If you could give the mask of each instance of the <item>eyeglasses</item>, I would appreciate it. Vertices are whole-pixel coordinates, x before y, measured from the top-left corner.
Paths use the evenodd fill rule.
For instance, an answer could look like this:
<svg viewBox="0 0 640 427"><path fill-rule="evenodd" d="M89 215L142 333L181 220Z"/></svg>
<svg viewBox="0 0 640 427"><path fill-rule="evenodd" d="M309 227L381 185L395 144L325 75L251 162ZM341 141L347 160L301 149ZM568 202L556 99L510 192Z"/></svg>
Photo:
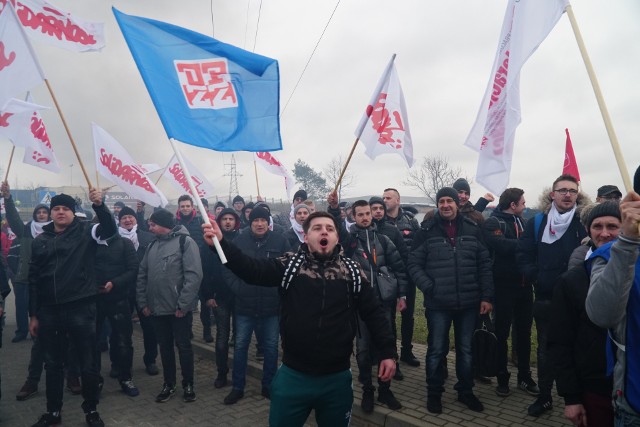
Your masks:
<svg viewBox="0 0 640 427"><path fill-rule="evenodd" d="M573 196L577 195L579 190L562 188L563 189L559 189L553 190L553 191L558 193L564 196L565 195L568 193Z"/></svg>

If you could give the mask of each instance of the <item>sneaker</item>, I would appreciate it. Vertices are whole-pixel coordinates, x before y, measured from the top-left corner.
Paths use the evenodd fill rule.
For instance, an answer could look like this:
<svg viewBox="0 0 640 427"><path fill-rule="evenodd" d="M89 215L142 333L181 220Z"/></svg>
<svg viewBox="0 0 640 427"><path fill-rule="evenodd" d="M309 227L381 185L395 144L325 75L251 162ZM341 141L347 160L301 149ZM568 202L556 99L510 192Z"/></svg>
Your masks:
<svg viewBox="0 0 640 427"><path fill-rule="evenodd" d="M270 390L268 387L262 387L261 394L265 398L270 400L271 397Z"/></svg>
<svg viewBox="0 0 640 427"><path fill-rule="evenodd" d="M257 349L256 353L256 357L255 355L256 361L262 362L263 360L264 362L264 352L262 351L258 351Z"/></svg>
<svg viewBox="0 0 640 427"><path fill-rule="evenodd" d="M402 381L404 378L404 376L400 369L400 367L398 363L396 361L396 370L393 379L398 381Z"/></svg>
<svg viewBox="0 0 640 427"><path fill-rule="evenodd" d="M378 402L382 403L388 406L392 410L398 410L402 408L402 406L398 400L394 396L390 389L383 389L379 391L378 398Z"/></svg>
<svg viewBox="0 0 640 427"><path fill-rule="evenodd" d="M244 397L244 393L242 390L234 389L224 398L224 403L225 405L229 405L237 403L238 401Z"/></svg>
<svg viewBox="0 0 640 427"><path fill-rule="evenodd" d="M374 404L374 392L375 388L371 386L367 387L364 387L362 396L361 405L362 409L365 413L369 414L373 412Z"/></svg>
<svg viewBox="0 0 640 427"><path fill-rule="evenodd" d="M212 343L214 340L211 334L212 333L205 334L207 333L203 334L203 340L207 343Z"/></svg>
<svg viewBox="0 0 640 427"><path fill-rule="evenodd" d="M227 380L227 375L225 374L218 374L217 378L214 381L214 387L218 389L223 387L227 385L228 381Z"/></svg>
<svg viewBox="0 0 640 427"><path fill-rule="evenodd" d="M17 343L26 340L27 336L28 335L15 335L13 339L10 341L13 343Z"/></svg>
<svg viewBox="0 0 640 427"><path fill-rule="evenodd" d="M190 403L191 402L195 402L197 399L196 395L194 391L193 384L187 384L183 389L183 398L184 402Z"/></svg>
<svg viewBox="0 0 640 427"><path fill-rule="evenodd" d="M108 377L116 379L119 378L120 374L120 372L118 368L112 366Z"/></svg>
<svg viewBox="0 0 640 427"><path fill-rule="evenodd" d="M161 392L157 395L156 400L156 402L161 403L168 402L174 394L176 390L176 386L172 384L164 383Z"/></svg>
<svg viewBox="0 0 640 427"><path fill-rule="evenodd" d="M442 408L441 397L439 396L428 396L427 401L427 408L428 412L435 414L441 414L442 412Z"/></svg>
<svg viewBox="0 0 640 427"><path fill-rule="evenodd" d="M16 395L16 400L21 401L27 400L29 398L35 395L38 391L37 383L27 380L24 384L20 390Z"/></svg>
<svg viewBox="0 0 640 427"><path fill-rule="evenodd" d="M496 392L497 396L504 397L511 395L511 391L509 386L508 384L504 385L500 385L500 383L496 388Z"/></svg>
<svg viewBox="0 0 640 427"><path fill-rule="evenodd" d="M52 412L47 412L42 415L36 423L31 426L34 427L41 427L56 426L61 424L61 417L60 412L50 413Z"/></svg>
<svg viewBox="0 0 640 427"><path fill-rule="evenodd" d="M477 412L481 412L485 409L483 405L476 396L472 393L467 393L463 394L458 394L458 401L462 403L467 406L471 410Z"/></svg>
<svg viewBox="0 0 640 427"><path fill-rule="evenodd" d="M400 360L410 366L414 367L418 367L420 366L420 362L410 350L407 352L403 352L400 358Z"/></svg>
<svg viewBox="0 0 640 427"><path fill-rule="evenodd" d="M89 412L85 415L85 420L87 425L91 427L104 427L105 425L98 412L94 410Z"/></svg>
<svg viewBox="0 0 640 427"><path fill-rule="evenodd" d="M528 415L535 417L539 417L541 415L545 412L552 409L552 401L551 397L545 397L541 396L536 399L536 401L528 407Z"/></svg>
<svg viewBox="0 0 640 427"><path fill-rule="evenodd" d="M81 393L82 392L82 388L79 377L73 375L69 375L68 377L67 375L67 383L66 387L73 395L77 395Z"/></svg>
<svg viewBox="0 0 640 427"><path fill-rule="evenodd" d="M132 380L133 379L127 379L129 380L120 381L120 385L124 393L131 397L134 397L139 395L139 390L135 385Z"/></svg>
<svg viewBox="0 0 640 427"><path fill-rule="evenodd" d="M518 388L523 391L524 391L533 396L539 396L540 392L539 388L536 382L530 377L527 378L519 380L518 384Z"/></svg>
<svg viewBox="0 0 640 427"><path fill-rule="evenodd" d="M157 375L159 374L159 370L156 364L154 363L152 363L148 365L147 364L145 369L148 375L153 376Z"/></svg>

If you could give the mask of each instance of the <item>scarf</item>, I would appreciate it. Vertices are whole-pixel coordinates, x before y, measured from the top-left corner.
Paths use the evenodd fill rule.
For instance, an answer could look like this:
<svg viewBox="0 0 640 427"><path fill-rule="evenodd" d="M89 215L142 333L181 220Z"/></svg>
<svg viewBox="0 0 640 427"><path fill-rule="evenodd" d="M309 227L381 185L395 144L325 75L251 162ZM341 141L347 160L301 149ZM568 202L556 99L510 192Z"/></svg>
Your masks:
<svg viewBox="0 0 640 427"><path fill-rule="evenodd" d="M34 239L43 232L43 227L48 224L52 222L50 221L40 223L33 220L32 219L30 226L32 236Z"/></svg>
<svg viewBox="0 0 640 427"><path fill-rule="evenodd" d="M122 227L118 227L119 235L130 240L133 244L136 250L137 251L139 247L139 244L137 232L137 225L136 223L131 230L128 230Z"/></svg>
<svg viewBox="0 0 640 427"><path fill-rule="evenodd" d="M576 211L577 205L571 210L562 214L557 209L555 203L552 203L550 211L547 218L547 224L544 230L541 241L547 244L551 244L561 239L562 237L569 227L572 221Z"/></svg>

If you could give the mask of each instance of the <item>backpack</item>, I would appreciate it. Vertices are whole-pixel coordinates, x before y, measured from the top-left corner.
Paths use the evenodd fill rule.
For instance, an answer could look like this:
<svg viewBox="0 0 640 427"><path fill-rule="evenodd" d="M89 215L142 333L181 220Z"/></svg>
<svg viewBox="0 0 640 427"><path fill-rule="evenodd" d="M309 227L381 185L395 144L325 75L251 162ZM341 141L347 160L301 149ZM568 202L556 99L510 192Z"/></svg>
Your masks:
<svg viewBox="0 0 640 427"><path fill-rule="evenodd" d="M534 220L534 242L536 243L538 242L538 238L541 225L544 218L544 214L543 213L539 213L535 215Z"/></svg>
<svg viewBox="0 0 640 427"><path fill-rule="evenodd" d="M179 237L179 241L181 253L184 254L184 248L187 235L181 234ZM157 239L154 239L147 245L146 250L147 253L153 245L154 244L157 242Z"/></svg>

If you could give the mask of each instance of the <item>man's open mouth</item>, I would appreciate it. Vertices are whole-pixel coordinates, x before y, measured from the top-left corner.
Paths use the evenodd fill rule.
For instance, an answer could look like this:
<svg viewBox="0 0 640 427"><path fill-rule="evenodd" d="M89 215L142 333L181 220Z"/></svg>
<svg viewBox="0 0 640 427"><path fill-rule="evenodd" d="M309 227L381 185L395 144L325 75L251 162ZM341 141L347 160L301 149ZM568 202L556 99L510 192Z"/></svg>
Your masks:
<svg viewBox="0 0 640 427"><path fill-rule="evenodd" d="M320 241L320 245L323 247L326 247L328 244L328 239L324 238L323 237Z"/></svg>

